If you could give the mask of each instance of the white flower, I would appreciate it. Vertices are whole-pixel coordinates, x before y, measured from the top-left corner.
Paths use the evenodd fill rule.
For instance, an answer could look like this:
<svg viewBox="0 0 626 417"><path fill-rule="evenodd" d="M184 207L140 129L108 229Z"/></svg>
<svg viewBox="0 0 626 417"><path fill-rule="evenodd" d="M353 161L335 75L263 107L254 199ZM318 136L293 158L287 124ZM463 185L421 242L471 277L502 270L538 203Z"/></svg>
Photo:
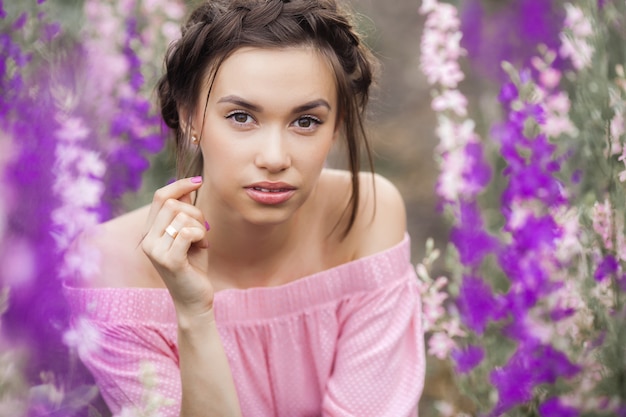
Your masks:
<svg viewBox="0 0 626 417"><path fill-rule="evenodd" d="M433 110L439 112L447 110L451 110L455 112L458 116L467 116L467 105L468 103L466 98L460 91L456 90L445 90L444 93L437 97L432 101L432 106Z"/></svg>
<svg viewBox="0 0 626 417"><path fill-rule="evenodd" d="M106 165L97 152L91 151L84 151L77 162L77 168L80 173L84 175L92 175L99 178L103 177L106 171Z"/></svg>
<svg viewBox="0 0 626 417"><path fill-rule="evenodd" d="M438 4L437 0L423 0L421 5L418 11L422 14L427 14L432 12L438 5Z"/></svg>
<svg viewBox="0 0 626 417"><path fill-rule="evenodd" d="M70 117L60 121L61 126L56 132L55 130L55 135L58 139L63 140L70 142L74 142L86 139L90 132L89 128L85 126L83 120L79 118Z"/></svg>
<svg viewBox="0 0 626 417"><path fill-rule="evenodd" d="M464 169L468 161L463 147L459 150L454 150L443 155L443 160L441 166L441 173L437 187L439 194L447 200L450 201L456 201L465 189L465 182L463 176Z"/></svg>
<svg viewBox="0 0 626 417"><path fill-rule="evenodd" d="M93 279L99 275L101 271L101 254L99 250L91 245L87 244L73 245L72 248L65 253L63 261L63 266L61 272L61 277L70 279L77 278L83 280L88 280Z"/></svg>
<svg viewBox="0 0 626 417"><path fill-rule="evenodd" d="M460 26L460 20L459 20L456 7L450 4L444 3L437 3L429 15L425 24L426 27L434 28L440 31L456 31Z"/></svg>
<svg viewBox="0 0 626 417"><path fill-rule="evenodd" d="M623 114L617 111L615 115L611 121L610 128L610 132L614 142L617 142L620 136L626 133L625 122Z"/></svg>
<svg viewBox="0 0 626 417"><path fill-rule="evenodd" d="M64 200L70 202L79 207L89 208L90 207L97 207L104 190L104 187L102 181L83 176L67 181L66 187L60 192Z"/></svg>
<svg viewBox="0 0 626 417"><path fill-rule="evenodd" d="M572 30L576 37L581 38L589 37L593 32L590 21L586 17L583 11L579 7L575 6L570 3L565 4L566 13L565 26Z"/></svg>
<svg viewBox="0 0 626 417"><path fill-rule="evenodd" d="M460 125L450 119L444 116L438 116L439 123L436 129L436 133L440 140L440 144L438 146L438 151L442 153L462 147L475 140L476 136L474 132L475 124L472 119L466 119Z"/></svg>
<svg viewBox="0 0 626 417"><path fill-rule="evenodd" d="M63 342L71 348L76 349L80 358L85 358L98 351L102 340L102 335L98 329L87 319L84 317L79 317L74 323L72 328L65 332L63 336Z"/></svg>

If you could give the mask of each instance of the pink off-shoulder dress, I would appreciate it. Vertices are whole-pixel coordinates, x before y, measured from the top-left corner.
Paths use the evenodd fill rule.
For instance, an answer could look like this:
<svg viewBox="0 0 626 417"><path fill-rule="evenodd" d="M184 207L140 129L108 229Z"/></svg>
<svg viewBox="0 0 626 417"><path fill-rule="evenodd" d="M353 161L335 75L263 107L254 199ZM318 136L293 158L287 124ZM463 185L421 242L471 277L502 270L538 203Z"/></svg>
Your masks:
<svg viewBox="0 0 626 417"><path fill-rule="evenodd" d="M417 404L423 388L425 366L420 301L414 269L410 261L410 246L408 234L401 243L384 251L275 287L224 290L216 293L214 305L215 317L237 390L243 417L405 417L417 415ZM94 377L104 399L114 415L132 415L133 411L160 408L149 415L179 417L181 392L176 317L172 301L166 289L126 288L67 288L66 292L75 326L88 327L96 343L79 350L80 358ZM142 364L150 364L157 379L146 383L141 377ZM169 405L159 405L158 398L170 399Z"/></svg>

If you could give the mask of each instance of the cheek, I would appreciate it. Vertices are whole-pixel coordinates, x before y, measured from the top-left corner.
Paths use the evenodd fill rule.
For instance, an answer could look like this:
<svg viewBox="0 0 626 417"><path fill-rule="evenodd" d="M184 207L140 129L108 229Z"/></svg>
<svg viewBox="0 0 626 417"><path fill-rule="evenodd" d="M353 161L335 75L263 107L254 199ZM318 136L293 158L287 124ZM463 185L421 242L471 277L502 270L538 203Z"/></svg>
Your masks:
<svg viewBox="0 0 626 417"><path fill-rule="evenodd" d="M221 179L221 177L231 176L236 171L240 164L243 154L237 147L235 142L229 139L224 133L217 130L209 131L205 130L205 134L202 139L201 145L204 164L205 173L214 179Z"/></svg>

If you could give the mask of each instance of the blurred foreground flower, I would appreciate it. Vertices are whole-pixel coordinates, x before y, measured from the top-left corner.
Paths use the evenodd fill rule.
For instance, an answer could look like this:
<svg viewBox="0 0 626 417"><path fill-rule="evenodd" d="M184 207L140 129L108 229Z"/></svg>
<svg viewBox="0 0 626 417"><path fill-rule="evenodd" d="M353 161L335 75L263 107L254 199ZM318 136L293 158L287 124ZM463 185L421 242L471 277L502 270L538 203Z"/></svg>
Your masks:
<svg viewBox="0 0 626 417"><path fill-rule="evenodd" d="M433 109L438 112L440 145L437 156L443 157L440 185L455 171L456 178L482 178L477 187L438 188L443 207L452 224L451 243L447 256L451 279L445 288L453 297L430 330L437 347L429 352L442 359L447 351L456 368L460 385L480 415L499 416L626 416L626 330L622 324L626 316L626 282L624 248L625 192L620 183L623 166L624 138L623 120L626 97L623 68L626 55L626 2L573 2L563 5L563 31L559 38L544 32L545 38L537 37L534 55L522 60L519 56L501 57L507 78L500 88L501 120L488 119L493 127L482 137L448 127L467 113L454 110L463 103L439 78L426 76L434 89ZM428 0L421 12L429 13L423 39L431 39L430 28L439 26L437 8L451 9L449 5ZM467 149L471 143L482 162L469 165L464 158L455 158L455 164L444 164L452 149ZM443 324L460 319L462 329L441 343ZM549 21L553 15L547 3L537 22ZM490 177L484 174L491 169L500 170L502 175Z"/></svg>
<svg viewBox="0 0 626 417"><path fill-rule="evenodd" d="M159 151L164 143L161 120L152 104L152 88L161 69L157 57L162 55L184 13L182 2L128 0L123 2L86 0L83 10L86 24L82 27L72 26L73 22L55 22L50 19L58 4L33 0L25 2L0 3L0 163L2 169L0 214L0 273L2 288L8 289L8 309L2 318L0 350L8 356L23 358L16 369L24 382L15 389L0 387L0 410L11 401L11 393L21 405L10 415L101 415L91 403L97 395L97 388L76 357L79 350L82 354L96 348L100 335L78 318L70 327L67 307L62 291L63 280L88 279L98 274L100 261L97 250L82 241L76 245L78 236L123 209L121 197L129 191L137 191L150 156Z"/></svg>

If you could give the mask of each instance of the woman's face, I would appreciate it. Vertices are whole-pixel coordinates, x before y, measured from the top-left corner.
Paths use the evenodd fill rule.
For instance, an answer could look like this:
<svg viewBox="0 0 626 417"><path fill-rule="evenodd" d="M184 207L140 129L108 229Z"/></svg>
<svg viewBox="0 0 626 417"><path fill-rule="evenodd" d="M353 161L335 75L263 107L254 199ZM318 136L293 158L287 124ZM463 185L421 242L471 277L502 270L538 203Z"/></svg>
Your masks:
<svg viewBox="0 0 626 417"><path fill-rule="evenodd" d="M200 145L204 160L204 182L199 198L209 202L213 208L221 207L253 224L277 224L285 221L306 201L314 189L338 130L336 89L334 75L328 62L311 48L305 47L278 49L266 49L245 47L238 50L225 60L217 72L206 110L203 116L207 87L201 94L197 113L194 118L192 127L198 134L202 129Z"/></svg>

